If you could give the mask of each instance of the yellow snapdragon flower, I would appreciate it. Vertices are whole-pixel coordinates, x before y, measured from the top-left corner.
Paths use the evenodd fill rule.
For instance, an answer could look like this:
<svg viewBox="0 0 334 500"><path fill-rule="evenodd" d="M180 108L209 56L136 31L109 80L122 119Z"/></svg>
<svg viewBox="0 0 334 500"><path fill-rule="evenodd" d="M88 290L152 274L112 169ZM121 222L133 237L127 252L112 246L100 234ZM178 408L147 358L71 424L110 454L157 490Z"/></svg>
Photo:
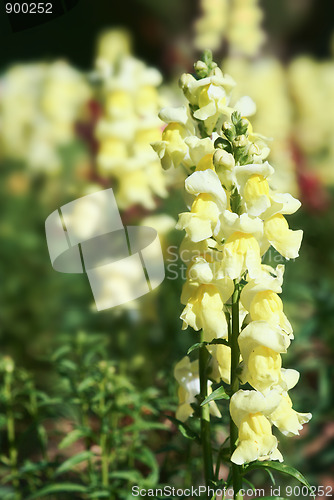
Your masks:
<svg viewBox="0 0 334 500"><path fill-rule="evenodd" d="M192 205L190 212L184 212L179 215L179 220L176 226L177 229L184 229L191 240L197 242L209 238L214 235L217 235L220 229L220 214L225 210L227 201L226 194L216 173L210 169L202 171L197 171L187 178L185 185L188 192L196 197Z"/></svg>
<svg viewBox="0 0 334 500"><path fill-rule="evenodd" d="M221 230L220 234L226 238L222 247L222 253L223 255L221 267L223 274L228 276L232 279L240 278L247 270L251 276L257 276L261 271L261 247L259 243L263 238L263 222L258 218L250 218L246 213L240 216L227 210L222 215L220 219Z"/></svg>
<svg viewBox="0 0 334 500"><path fill-rule="evenodd" d="M311 419L312 415L311 413L300 413L295 411L292 407L292 403L291 399L287 393L285 393L280 396L282 397L278 406L270 416L270 420L283 434L287 436L291 436L298 435L304 424L308 422Z"/></svg>
<svg viewBox="0 0 334 500"><path fill-rule="evenodd" d="M281 353L285 353L290 344L290 338L279 328L271 325L264 321L252 321L240 334L238 340L243 361L243 368L242 379L243 383L249 382L252 387L257 390L264 393L278 385L286 390L287 388L281 372Z"/></svg>
<svg viewBox="0 0 334 500"><path fill-rule="evenodd" d="M280 402L279 394L275 391L271 391L265 396L259 392L255 391L246 391L240 390L232 396L230 403L230 413L233 420L239 430L239 438L237 447L232 456L231 461L239 465L257 460L276 460L283 461L283 457L277 448L278 444L277 438L271 434L271 424L268 417L278 406Z"/></svg>
<svg viewBox="0 0 334 500"><path fill-rule="evenodd" d="M303 234L303 230L296 230L294 231L289 229L288 223L282 214L277 213L264 222L264 234L269 243L283 256L288 259L293 259L298 257Z"/></svg>
<svg viewBox="0 0 334 500"><path fill-rule="evenodd" d="M283 304L278 294L282 292L282 286L284 269L284 265L278 265L275 270L270 267L270 272L266 273L266 267L262 266L264 273L260 278L250 279L243 289L240 297L241 303L250 314L252 321L265 321L270 324L278 326L293 339L293 330L289 321L283 311Z"/></svg>
<svg viewBox="0 0 334 500"><path fill-rule="evenodd" d="M217 262L208 262L204 257L197 257L194 262L189 268L187 274L187 280L183 287L181 298L181 302L186 306L181 315L183 322L183 330L190 326L196 331L203 329L204 340L209 342L215 338L226 338L228 332L226 319L224 311L224 305L233 293L233 283L231 279L227 277L225 278L217 277L217 272L219 267Z"/></svg>

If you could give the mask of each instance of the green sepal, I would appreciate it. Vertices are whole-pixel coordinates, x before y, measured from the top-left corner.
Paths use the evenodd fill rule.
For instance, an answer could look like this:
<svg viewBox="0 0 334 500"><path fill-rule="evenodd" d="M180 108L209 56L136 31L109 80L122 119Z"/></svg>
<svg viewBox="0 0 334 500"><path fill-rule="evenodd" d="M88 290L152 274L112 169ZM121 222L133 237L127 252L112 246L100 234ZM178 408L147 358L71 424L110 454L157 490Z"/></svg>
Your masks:
<svg viewBox="0 0 334 500"><path fill-rule="evenodd" d="M232 144L228 140L221 137L219 137L215 140L214 144L214 148L217 149L222 149L228 152L228 153L232 153L233 151Z"/></svg>
<svg viewBox="0 0 334 500"><path fill-rule="evenodd" d="M234 189L231 194L230 199L230 203L232 212L236 213L236 214L240 215L241 205L241 197L236 187Z"/></svg>

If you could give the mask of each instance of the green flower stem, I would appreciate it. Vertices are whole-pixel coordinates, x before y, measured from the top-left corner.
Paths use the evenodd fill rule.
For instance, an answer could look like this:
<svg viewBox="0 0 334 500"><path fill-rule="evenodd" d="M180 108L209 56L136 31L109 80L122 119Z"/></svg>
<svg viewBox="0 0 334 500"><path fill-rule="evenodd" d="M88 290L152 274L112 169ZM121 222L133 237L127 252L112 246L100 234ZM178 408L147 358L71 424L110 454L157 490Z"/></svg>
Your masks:
<svg viewBox="0 0 334 500"><path fill-rule="evenodd" d="M205 404L201 409L201 438L204 467L204 471L206 486L209 487L213 479L213 465L211 441L210 420L209 404ZM202 346L199 350L199 365L200 387L200 397L202 402L207 396L207 392L208 381L207 374L209 354L205 346Z"/></svg>
<svg viewBox="0 0 334 500"><path fill-rule="evenodd" d="M229 341L231 348L231 396L239 390L239 382L237 370L239 365L240 353L238 338L240 332L239 321L239 298L240 296L238 284L235 279L235 289L232 298L232 329L230 335ZM234 494L234 500L242 500L243 496L238 492L242 487L242 479L240 466L232 463L232 475ZM238 437L238 429L230 416L230 450L232 455L236 448L236 444Z"/></svg>

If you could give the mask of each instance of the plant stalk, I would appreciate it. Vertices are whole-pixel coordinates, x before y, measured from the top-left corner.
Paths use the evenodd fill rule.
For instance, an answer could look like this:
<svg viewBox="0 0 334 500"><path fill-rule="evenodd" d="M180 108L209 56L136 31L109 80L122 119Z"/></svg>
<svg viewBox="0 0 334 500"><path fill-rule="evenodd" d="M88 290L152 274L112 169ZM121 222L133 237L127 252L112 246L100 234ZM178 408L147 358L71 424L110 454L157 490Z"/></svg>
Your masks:
<svg viewBox="0 0 334 500"><path fill-rule="evenodd" d="M211 440L210 417L209 404L205 404L201 409L201 438L204 468L205 483L207 488L211 486L213 478L213 464ZM199 365L200 387L200 396L202 402L207 396L208 379L207 374L209 354L205 346L199 348ZM208 494L208 500L210 497Z"/></svg>
<svg viewBox="0 0 334 500"><path fill-rule="evenodd" d="M238 341L238 337L240 332L239 317L239 301L240 295L237 281L235 279L235 289L232 298L232 327L229 340L231 348L231 396L239 390L239 380L237 370L239 365L240 355L240 351ZM242 487L242 479L240 467L232 462L232 478L234 494L234 500L242 500L243 496L239 492ZM237 446L238 429L230 416L230 447L231 457Z"/></svg>

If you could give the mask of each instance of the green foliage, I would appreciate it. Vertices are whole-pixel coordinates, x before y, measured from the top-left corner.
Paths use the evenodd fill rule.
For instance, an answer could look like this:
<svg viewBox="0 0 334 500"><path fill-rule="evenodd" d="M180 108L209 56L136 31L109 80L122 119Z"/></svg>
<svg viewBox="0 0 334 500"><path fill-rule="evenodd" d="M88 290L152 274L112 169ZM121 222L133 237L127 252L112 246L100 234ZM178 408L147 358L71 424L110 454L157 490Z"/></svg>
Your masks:
<svg viewBox="0 0 334 500"><path fill-rule="evenodd" d="M283 463L272 461L263 461L261 462L257 461L248 465L244 469L244 475L253 470L260 469L270 469L286 475L298 480L302 484L308 488L311 496L316 497L312 493L311 486L307 480L299 471L292 467Z"/></svg>
<svg viewBox="0 0 334 500"><path fill-rule="evenodd" d="M155 454L151 449L152 442L160 443L159 433L168 431L165 423L159 422L160 406L164 406L164 399L159 400L157 389L138 390L125 373L120 373L116 362L104 359L107 341L104 335L92 337L80 331L75 337L59 338L62 344L50 356L59 375L55 383L55 394L49 395L35 388L33 380L27 372L16 368L10 358L4 358L0 365L2 377L0 394L2 431L7 437L6 449L2 451L0 472L3 484L8 485L15 499L36 499L51 495L61 498L78 494L80 498L125 498L130 486L135 483L143 487L155 487L159 481L159 469ZM29 460L23 458L20 446L24 433L34 431L39 439L39 455ZM71 429L66 435L55 428L46 430L51 415L55 419L63 418L66 427ZM50 454L47 437L48 434L50 443L56 440L58 452ZM26 426L26 430L22 430L22 423Z"/></svg>

